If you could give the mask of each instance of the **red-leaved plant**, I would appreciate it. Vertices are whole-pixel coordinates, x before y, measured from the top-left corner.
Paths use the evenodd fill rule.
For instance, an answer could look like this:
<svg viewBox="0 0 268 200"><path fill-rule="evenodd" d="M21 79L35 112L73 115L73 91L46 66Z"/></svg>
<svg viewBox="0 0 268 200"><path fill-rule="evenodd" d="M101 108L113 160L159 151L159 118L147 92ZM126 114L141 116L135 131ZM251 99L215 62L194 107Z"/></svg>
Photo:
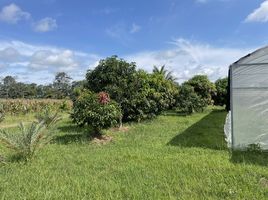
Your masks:
<svg viewBox="0 0 268 200"><path fill-rule="evenodd" d="M108 104L110 102L110 98L108 93L104 92L100 92L99 94L98 92L99 103L102 104Z"/></svg>

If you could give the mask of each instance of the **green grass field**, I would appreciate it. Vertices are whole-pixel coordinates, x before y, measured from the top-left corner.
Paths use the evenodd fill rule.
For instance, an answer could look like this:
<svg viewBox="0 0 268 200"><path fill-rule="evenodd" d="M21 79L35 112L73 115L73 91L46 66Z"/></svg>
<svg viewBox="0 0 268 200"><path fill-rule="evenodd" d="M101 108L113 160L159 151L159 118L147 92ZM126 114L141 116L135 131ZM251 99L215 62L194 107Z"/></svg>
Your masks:
<svg viewBox="0 0 268 200"><path fill-rule="evenodd" d="M109 130L107 134L113 138L112 142L102 145L90 141L87 135L87 129L79 128L73 125L67 116L58 124L54 139L50 144L40 151L32 161L26 164L17 162L0 164L0 199L6 199L10 200L21 199L137 199L145 200L150 199L183 199L187 200L198 199L250 199L268 199L268 188L259 183L260 179L268 177L268 160L266 155L238 153L234 157L229 152L224 141L223 128L226 112L219 109L210 109L203 113L190 116L181 116L172 112L168 112L154 120L141 123L126 124L128 131L122 132ZM20 120L29 121L34 117L31 115L27 117L13 117L1 125L15 132L15 127L9 127L8 123L12 125Z"/></svg>

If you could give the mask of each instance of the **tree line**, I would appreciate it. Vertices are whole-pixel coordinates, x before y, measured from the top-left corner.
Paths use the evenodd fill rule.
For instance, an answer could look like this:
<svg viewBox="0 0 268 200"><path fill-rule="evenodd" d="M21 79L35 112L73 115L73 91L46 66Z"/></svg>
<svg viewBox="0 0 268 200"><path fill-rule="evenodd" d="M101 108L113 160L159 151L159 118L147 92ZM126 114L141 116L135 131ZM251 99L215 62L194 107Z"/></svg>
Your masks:
<svg viewBox="0 0 268 200"><path fill-rule="evenodd" d="M119 103L124 112L129 113L125 115L129 118L136 118L139 114L134 112L141 112L141 115L147 115L144 113L149 112L148 116L161 111L163 107L167 108L176 107L184 112L189 113L200 111L208 105L219 105L223 106L228 104L228 95L227 93L228 79L224 78L219 79L215 82L211 82L206 75L197 75L179 85L172 72L167 70L165 66L158 67L154 66L152 73L145 72L144 70L137 70L136 64L133 62L130 63L116 56L112 56L101 60L96 68L88 71L84 80L78 81L74 81L66 72L57 72L52 83L45 85L40 85L33 83L28 84L21 82L17 82L15 77L11 76L5 76L0 84L0 98L9 98L14 99L19 98L32 99L36 98L65 99L65 98L74 99L78 92L83 88L88 89L96 93L103 91L108 92L112 99ZM156 103L159 106L155 108L148 106L144 111L144 105L148 105L155 101L161 101L161 104ZM137 99L148 100L140 104L143 109L133 109L132 106L137 107ZM153 108L154 112L148 111ZM140 89L140 92L135 92Z"/></svg>
<svg viewBox="0 0 268 200"><path fill-rule="evenodd" d="M21 98L30 99L41 98L62 99L71 97L73 89L82 85L83 81L72 81L72 79L67 73L63 72L58 72L55 76L55 77L52 83L50 84L45 85L33 83L27 84L29 83L18 82L14 76L7 76L3 78L1 83L0 84L0 98L12 99Z"/></svg>

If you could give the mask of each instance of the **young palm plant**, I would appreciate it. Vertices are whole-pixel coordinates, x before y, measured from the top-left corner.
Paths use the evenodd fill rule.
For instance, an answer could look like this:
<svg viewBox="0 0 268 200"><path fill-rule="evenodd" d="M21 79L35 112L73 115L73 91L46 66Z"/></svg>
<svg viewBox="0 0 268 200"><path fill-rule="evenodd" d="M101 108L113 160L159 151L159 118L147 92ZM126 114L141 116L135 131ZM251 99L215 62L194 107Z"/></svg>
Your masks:
<svg viewBox="0 0 268 200"><path fill-rule="evenodd" d="M0 123L4 121L5 117L5 114L2 112L0 112Z"/></svg>
<svg viewBox="0 0 268 200"><path fill-rule="evenodd" d="M7 148L13 150L18 158L27 161L31 159L36 152L47 144L48 144L51 139L49 131L45 128L45 124L43 122L39 123L33 122L29 127L25 127L23 123L20 123L19 128L19 132L17 133L9 133L4 130L0 130L0 143L1 143Z"/></svg>
<svg viewBox="0 0 268 200"><path fill-rule="evenodd" d="M52 127L59 121L62 119L61 116L57 113L59 112L51 113L49 109L46 109L43 113L37 114L35 117L39 123L43 122L48 129Z"/></svg>

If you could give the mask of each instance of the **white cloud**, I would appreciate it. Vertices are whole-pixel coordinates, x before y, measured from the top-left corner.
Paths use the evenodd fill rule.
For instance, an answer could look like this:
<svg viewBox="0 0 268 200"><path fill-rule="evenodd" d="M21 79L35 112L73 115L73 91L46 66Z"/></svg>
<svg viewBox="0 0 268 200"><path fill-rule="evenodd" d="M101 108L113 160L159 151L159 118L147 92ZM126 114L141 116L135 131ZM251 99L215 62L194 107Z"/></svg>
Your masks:
<svg viewBox="0 0 268 200"><path fill-rule="evenodd" d="M209 45L191 41L183 39L178 39L173 42L174 46L175 47L167 50L159 51L151 51L143 52L131 55L127 55L126 58L129 61L135 61L138 66L148 71L151 71L154 65L158 66L165 65L169 70L173 71L174 75L178 78L179 82L185 81L186 80L197 74L204 74L208 75L211 80L215 80L220 77L224 77L227 76L228 69L229 65L236 61L236 60L252 51L253 48L247 48L243 49L237 48L228 48L214 47Z"/></svg>
<svg viewBox="0 0 268 200"><path fill-rule="evenodd" d="M0 21L7 22L5 23L15 24L19 21L22 20L26 20L30 18L30 13L23 11L20 7L13 3L11 4L6 6L2 8L1 12L0 13Z"/></svg>
<svg viewBox="0 0 268 200"><path fill-rule="evenodd" d="M17 75L21 81L35 81L38 83L48 83L53 79L55 72L62 71L66 71L76 80L83 79L87 70L95 67L100 59L106 57L98 55L67 49L60 48L52 46L35 45L26 43L19 41L0 41L0 60L5 60L5 63L0 61L1 74L6 74ZM175 76L182 82L197 74L207 74L212 81L220 77L228 76L227 75L229 65L256 48L228 48L211 46L211 45L194 41L182 39L175 39L169 49L156 51L146 51L120 56L128 61L132 61L136 62L138 67L151 72L154 65L160 66L165 64L168 69L173 71ZM42 79L43 76L52 77L49 79ZM22 78L28 76L27 80Z"/></svg>
<svg viewBox="0 0 268 200"><path fill-rule="evenodd" d="M3 63L4 60L6 62L13 61L17 60L20 56L19 52L15 49L11 47L6 47L8 48L5 48L1 50L0 51L0 59Z"/></svg>
<svg viewBox="0 0 268 200"><path fill-rule="evenodd" d="M249 14L245 20L245 22L267 22L268 20L268 0L266 0L259 6L260 7L256 9L250 14Z"/></svg>
<svg viewBox="0 0 268 200"><path fill-rule="evenodd" d="M48 17L46 18L44 18L39 21L38 22L34 24L34 30L37 32L46 32L54 30L57 28L57 24L56 20Z"/></svg>
<svg viewBox="0 0 268 200"><path fill-rule="evenodd" d="M135 33L140 31L141 27L142 26L136 25L138 24L133 23L131 29L130 28L130 33Z"/></svg>
<svg viewBox="0 0 268 200"><path fill-rule="evenodd" d="M60 48L52 46L40 45L35 45L26 43L19 41L0 41L0 58L1 74L8 74L15 75L21 77L19 81L28 81L30 80L23 80L22 71L31 79L30 81L35 81L38 83L47 83L53 79L42 79L45 73L49 77L53 78L55 73L61 71L65 71L69 73L76 80L84 78L87 69L96 66L97 61L101 58L97 55L68 49Z"/></svg>
<svg viewBox="0 0 268 200"><path fill-rule="evenodd" d="M62 70L69 71L77 67L78 66L78 62L75 61L75 57L73 51L69 50L64 50L58 53L53 53L52 51L46 50L41 50L36 52L31 56L30 67L40 70L40 69L54 67L58 69L56 70Z"/></svg>

